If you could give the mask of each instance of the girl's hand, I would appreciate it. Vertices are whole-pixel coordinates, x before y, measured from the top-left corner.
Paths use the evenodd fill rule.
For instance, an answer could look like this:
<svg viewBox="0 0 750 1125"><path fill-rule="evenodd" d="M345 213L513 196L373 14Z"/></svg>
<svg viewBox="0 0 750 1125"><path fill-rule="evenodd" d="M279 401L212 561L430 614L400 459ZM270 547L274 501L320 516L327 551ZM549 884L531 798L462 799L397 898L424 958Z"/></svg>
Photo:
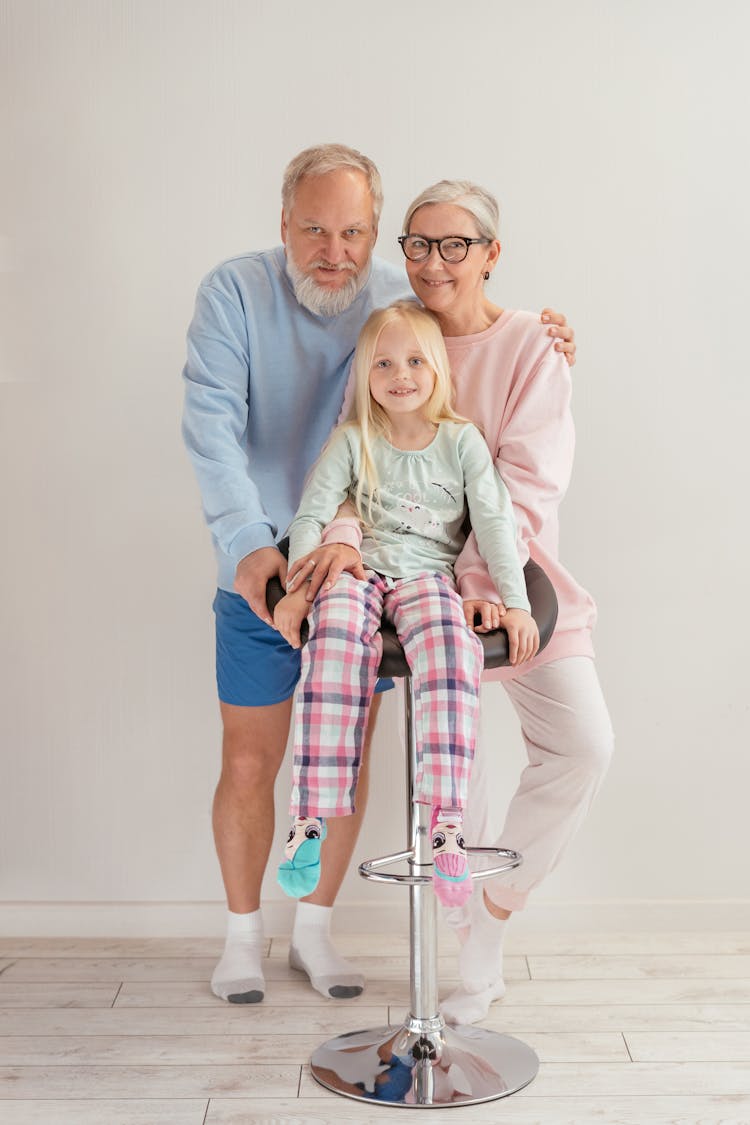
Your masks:
<svg viewBox="0 0 750 1125"><path fill-rule="evenodd" d="M277 604L274 610L274 626L292 647L297 649L301 647L300 628L303 622L307 617L311 607L305 596L305 587L285 595Z"/></svg>
<svg viewBox="0 0 750 1125"><path fill-rule="evenodd" d="M502 620L507 612L505 607L502 603L498 604L479 599L464 599L463 604L465 618L469 628L478 633L486 633L491 632L499 628ZM476 617L480 619L477 623Z"/></svg>
<svg viewBox="0 0 750 1125"><path fill-rule="evenodd" d="M536 623L531 615L525 610L515 608L507 610L502 622L502 626L508 634L510 664L514 666L521 664L531 659L539 650L539 635Z"/></svg>
<svg viewBox="0 0 750 1125"><path fill-rule="evenodd" d="M343 571L348 571L358 580L366 580L366 575L359 552L353 547L343 544L320 545L313 551L297 560L289 569L287 579L287 590L296 592L298 583L303 582L307 602L312 603L321 588L330 589L335 583Z"/></svg>

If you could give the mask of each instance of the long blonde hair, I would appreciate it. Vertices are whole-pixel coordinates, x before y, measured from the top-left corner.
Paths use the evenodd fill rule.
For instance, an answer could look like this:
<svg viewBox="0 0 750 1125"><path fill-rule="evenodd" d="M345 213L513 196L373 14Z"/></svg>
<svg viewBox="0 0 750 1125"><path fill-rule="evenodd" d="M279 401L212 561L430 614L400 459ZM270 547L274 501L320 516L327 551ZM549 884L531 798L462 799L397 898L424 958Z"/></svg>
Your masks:
<svg viewBox="0 0 750 1125"><path fill-rule="evenodd" d="M360 333L353 358L354 398L349 418L344 425L358 428L361 438L361 457L360 470L353 499L361 519L371 518L373 500L378 487L378 477L373 455L373 443L379 437L390 438L390 425L387 413L370 394L369 378L380 336L385 328L395 323L405 322L414 334L420 349L435 375L433 391L423 409L426 421L435 424L447 421L460 422L466 421L453 410L454 393L448 357L440 326L433 314L412 300L402 300L372 313ZM367 489L367 514L363 509L363 496Z"/></svg>

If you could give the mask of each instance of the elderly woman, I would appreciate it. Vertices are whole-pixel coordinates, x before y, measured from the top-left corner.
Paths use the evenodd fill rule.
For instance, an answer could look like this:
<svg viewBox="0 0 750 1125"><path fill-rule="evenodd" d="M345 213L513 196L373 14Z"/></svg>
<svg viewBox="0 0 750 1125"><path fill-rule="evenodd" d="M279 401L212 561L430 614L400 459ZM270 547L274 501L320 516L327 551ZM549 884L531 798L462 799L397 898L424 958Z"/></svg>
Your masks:
<svg viewBox="0 0 750 1125"><path fill-rule="evenodd" d="M559 600L558 623L548 647L522 668L499 668L485 673L485 681L500 681L518 713L528 758L497 843L523 852L523 865L475 894L462 932L461 987L442 1005L445 1018L461 1024L486 1017L490 1003L505 993L501 960L505 922L557 863L590 807L612 754L613 734L594 664L591 634L596 616L594 602L562 565L558 556L558 510L570 478L574 448L569 369L535 315L496 306L484 289L500 258L497 201L486 190L464 181L444 180L419 194L407 211L400 242L410 283L420 301L439 319L451 363L457 411L479 425L513 499L522 561L530 555L548 573ZM499 621L498 598L474 543L470 540L457 568L468 619L481 609L483 628L496 628ZM487 746L479 752L471 784L473 800L466 816L471 837L483 841L487 818L487 782L481 758L498 751Z"/></svg>
<svg viewBox="0 0 750 1125"><path fill-rule="evenodd" d="M488 297L484 287L500 260L497 202L486 190L465 181L443 181L422 192L407 210L401 242L411 287L422 303L436 315L444 334L456 390L456 410L480 426L513 500L522 562L530 555L546 571L556 590L560 610L555 633L545 649L521 669L508 668L485 672L484 681L501 681L519 717L529 760L508 808L498 846L521 850L525 862L515 872L486 884L473 898L460 957L461 987L444 1002L443 1013L452 1022L468 1023L484 1018L491 1002L503 995L502 944L506 921L557 863L587 813L608 765L613 743L611 725L593 662L592 630L596 617L594 603L558 559L558 509L571 475L575 435L570 411L571 381L568 366L534 314L501 308ZM471 538L456 570L469 621L480 608L483 629L500 624L497 595ZM487 784L481 760L494 750L485 745L475 763L471 787L475 801L466 818L473 838L482 842L487 818Z"/></svg>
<svg viewBox="0 0 750 1125"><path fill-rule="evenodd" d="M481 1019L505 990L502 974L502 945L507 918L525 905L528 895L556 865L585 816L606 771L613 746L612 729L593 661L592 630L596 617L594 603L558 559L558 509L570 479L574 449L569 367L536 314L506 309L491 301L484 288L499 263L498 204L489 192L467 181L441 181L421 193L408 209L401 238L408 276L416 296L437 317L445 339L456 389L456 411L476 423L482 431L513 500L522 563L530 556L548 573L558 597L559 614L555 633L544 651L522 667L485 671L484 681L501 681L518 715L529 761L509 806L497 846L522 851L524 864L513 873L484 884L484 892L474 894L463 916L453 918L463 942L460 958L461 986L442 1005L448 1021L467 1024ZM469 622L481 614L481 631L499 627L503 607L471 537L455 569ZM502 748L483 746L475 757L466 822L467 834L476 842L487 843L489 790L482 759Z"/></svg>

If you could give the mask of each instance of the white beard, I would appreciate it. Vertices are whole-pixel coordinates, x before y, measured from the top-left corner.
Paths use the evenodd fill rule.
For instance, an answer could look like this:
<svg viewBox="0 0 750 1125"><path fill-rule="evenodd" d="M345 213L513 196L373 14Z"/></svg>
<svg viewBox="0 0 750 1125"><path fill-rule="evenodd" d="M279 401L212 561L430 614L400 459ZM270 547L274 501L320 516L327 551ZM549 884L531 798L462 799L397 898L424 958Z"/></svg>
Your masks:
<svg viewBox="0 0 750 1125"><path fill-rule="evenodd" d="M316 315L332 317L344 312L354 301L366 283L369 271L366 267L359 271L353 265L340 267L352 271L352 275L342 287L336 290L329 290L320 285L298 267L289 248L286 251L288 273L292 282L296 298L301 305Z"/></svg>

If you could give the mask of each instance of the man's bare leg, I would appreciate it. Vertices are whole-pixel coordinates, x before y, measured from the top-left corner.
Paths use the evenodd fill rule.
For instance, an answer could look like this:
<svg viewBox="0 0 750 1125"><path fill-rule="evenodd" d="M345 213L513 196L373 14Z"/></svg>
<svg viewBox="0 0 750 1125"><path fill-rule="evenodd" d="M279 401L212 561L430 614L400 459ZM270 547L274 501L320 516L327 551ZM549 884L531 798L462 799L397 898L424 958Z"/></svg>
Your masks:
<svg viewBox="0 0 750 1125"><path fill-rule="evenodd" d="M350 816L327 819L328 834L321 851L321 878L316 890L298 903L290 949L290 965L307 973L313 987L323 995L341 999L354 997L362 993L365 981L356 968L336 953L330 938L331 909L351 862L363 820L368 798L370 747L382 696L376 695L372 701L356 792L356 812Z"/></svg>
<svg viewBox="0 0 750 1125"><path fill-rule="evenodd" d="M284 755L288 735L292 703L290 699L271 706L248 707L220 704L224 728L221 775L216 791L213 808L214 837L229 908L228 935L224 953L213 974L212 989L217 996L235 1003L254 1003L262 1000L265 988L261 965L264 941L260 909L260 889L274 835L274 783Z"/></svg>
<svg viewBox="0 0 750 1125"><path fill-rule="evenodd" d="M226 950L214 973L211 986L216 994L236 1002L255 1002L262 999L265 987L260 963L263 940L259 912L261 886L274 834L274 783L285 753L292 707L292 699L267 707L243 707L220 704L224 730L222 771L214 800L213 816L214 836L232 924L241 925L232 916L255 915L254 932L229 934ZM299 904L293 939L300 965L323 995L357 996L365 985L362 976L334 951L329 934L331 908L350 863L365 813L369 781L369 750L381 696L373 699L358 783L356 812L350 817L331 819L323 852L321 881L315 893Z"/></svg>

